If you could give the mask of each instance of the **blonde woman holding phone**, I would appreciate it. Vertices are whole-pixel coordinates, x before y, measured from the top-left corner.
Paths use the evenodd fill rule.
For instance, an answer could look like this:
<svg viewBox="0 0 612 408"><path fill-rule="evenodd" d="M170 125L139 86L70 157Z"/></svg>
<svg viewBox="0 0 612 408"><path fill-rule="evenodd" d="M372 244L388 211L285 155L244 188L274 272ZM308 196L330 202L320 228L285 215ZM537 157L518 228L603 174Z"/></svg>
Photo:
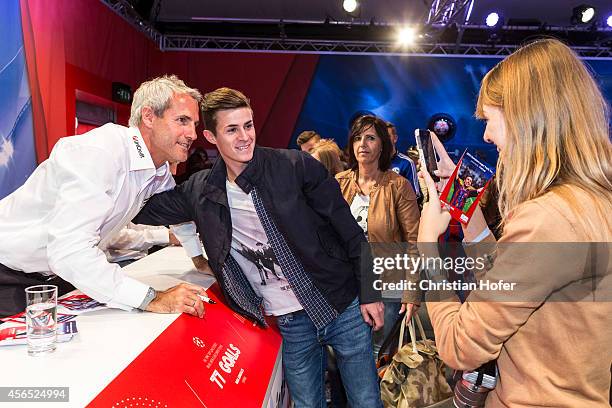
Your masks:
<svg viewBox="0 0 612 408"><path fill-rule="evenodd" d="M518 292L515 301L491 300L486 293L472 292L463 305L452 297L443 302L426 302L441 358L454 369L472 370L491 360L497 360L498 373L497 386L487 397L486 407L609 407L612 353L612 283L609 244L612 237L612 148L610 143L608 106L590 72L569 47L556 40L548 39L534 42L518 50L494 67L483 79L475 115L487 122L484 141L496 144L498 151L497 178L503 233L497 244L497 253L485 276L523 284L535 282L530 289L540 298L523 300ZM591 299L570 301L590 271L586 265L589 259L574 259L561 252L541 263L537 255L532 260L517 256L513 245L502 247L505 243L554 243L604 242L604 276L600 276ZM422 171L430 197L422 213L418 238L419 248L427 248L428 256L435 256L435 250L424 243L435 242L448 224L451 215L440 207L436 185L426 171ZM469 225L464 231L464 243L495 242L478 207ZM434 135L434 145L442 159L437 173L442 178L450 176L453 164Z"/></svg>

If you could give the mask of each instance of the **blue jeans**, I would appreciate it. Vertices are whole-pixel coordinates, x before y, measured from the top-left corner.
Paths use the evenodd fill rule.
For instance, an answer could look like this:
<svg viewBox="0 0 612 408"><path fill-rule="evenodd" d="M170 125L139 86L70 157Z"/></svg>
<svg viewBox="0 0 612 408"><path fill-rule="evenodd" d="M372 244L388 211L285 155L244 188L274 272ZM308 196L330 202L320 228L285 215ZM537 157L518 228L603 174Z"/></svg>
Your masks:
<svg viewBox="0 0 612 408"><path fill-rule="evenodd" d="M357 299L355 299L344 312L324 328L318 330L304 311L278 316L278 325L283 338L283 359L284 373L296 408L325 408L324 375L327 355L323 346L330 345L336 353L338 368L347 393L348 401L352 408L382 408L376 370L372 354L371 328L363 320Z"/></svg>

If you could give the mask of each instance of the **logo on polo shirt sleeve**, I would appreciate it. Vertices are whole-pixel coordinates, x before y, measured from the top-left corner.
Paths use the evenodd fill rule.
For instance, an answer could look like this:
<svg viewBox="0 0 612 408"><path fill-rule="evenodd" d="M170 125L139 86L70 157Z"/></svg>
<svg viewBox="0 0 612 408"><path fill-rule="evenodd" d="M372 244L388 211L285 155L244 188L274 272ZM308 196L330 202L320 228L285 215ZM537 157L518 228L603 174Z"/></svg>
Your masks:
<svg viewBox="0 0 612 408"><path fill-rule="evenodd" d="M138 152L140 158L144 158L145 156L143 152L142 147L139 142L138 137L134 135L132 138L133 141Z"/></svg>

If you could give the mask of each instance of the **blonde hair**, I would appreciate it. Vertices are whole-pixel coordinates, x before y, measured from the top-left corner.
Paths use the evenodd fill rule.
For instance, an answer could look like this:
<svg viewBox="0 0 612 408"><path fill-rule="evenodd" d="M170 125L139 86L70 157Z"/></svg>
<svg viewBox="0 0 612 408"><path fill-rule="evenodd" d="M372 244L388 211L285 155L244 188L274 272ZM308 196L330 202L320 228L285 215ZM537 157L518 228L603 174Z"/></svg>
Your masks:
<svg viewBox="0 0 612 408"><path fill-rule="evenodd" d="M332 177L344 170L343 166L340 159L341 151L340 149L333 139L322 139L316 143L310 152L313 156L317 153L318 159L326 168Z"/></svg>
<svg viewBox="0 0 612 408"><path fill-rule="evenodd" d="M496 65L483 79L476 109L476 117L483 118L484 104L502 109L506 131L506 142L497 164L497 180L499 191L499 206L503 221L519 205L553 190L566 200L572 209L581 212L580 200L571 191L579 188L592 197L601 218L608 224L604 236L610 237L610 223L608 216L612 210L610 199L612 167L612 151L609 135L609 109L595 81L587 68L568 46L553 38L534 42L521 48ZM597 224L592 217L578 217L583 220L586 231L595 231L605 226Z"/></svg>
<svg viewBox="0 0 612 408"><path fill-rule="evenodd" d="M186 94L190 96L200 104L202 97L201 93L196 89L188 87L184 82L174 75L165 75L142 83L133 95L133 101L131 107L131 113L128 126L137 127L141 124L142 118L142 108L146 106L150 107L157 117L162 117L164 113L170 106L173 95L178 94Z"/></svg>

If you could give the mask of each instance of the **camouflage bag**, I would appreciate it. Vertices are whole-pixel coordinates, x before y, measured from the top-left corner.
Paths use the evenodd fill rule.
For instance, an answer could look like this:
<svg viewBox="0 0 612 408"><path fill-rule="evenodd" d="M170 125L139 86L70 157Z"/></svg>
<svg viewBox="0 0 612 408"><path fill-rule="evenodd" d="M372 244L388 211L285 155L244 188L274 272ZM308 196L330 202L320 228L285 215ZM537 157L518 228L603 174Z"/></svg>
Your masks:
<svg viewBox="0 0 612 408"><path fill-rule="evenodd" d="M402 318L398 350L393 357L391 362L385 371L380 385L381 389L381 397L385 408L414 408L437 407L452 407L452 391L445 377L444 364L439 358L434 341L427 339L419 317L415 315L408 326L412 342L403 346L404 331L407 320ZM417 341L415 333L415 320L419 329L421 340Z"/></svg>

